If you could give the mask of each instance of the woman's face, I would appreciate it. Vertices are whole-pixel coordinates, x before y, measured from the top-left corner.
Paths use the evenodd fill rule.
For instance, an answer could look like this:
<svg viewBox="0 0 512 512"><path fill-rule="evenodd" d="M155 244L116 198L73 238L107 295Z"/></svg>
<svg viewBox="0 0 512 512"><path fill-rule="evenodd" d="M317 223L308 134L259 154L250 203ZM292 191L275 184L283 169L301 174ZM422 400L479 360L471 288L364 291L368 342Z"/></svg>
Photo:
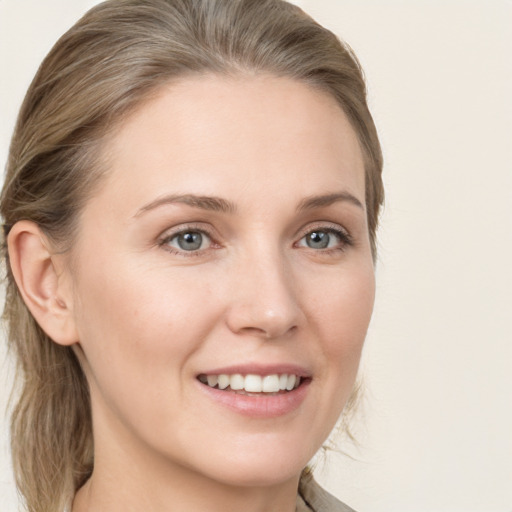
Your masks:
<svg viewBox="0 0 512 512"><path fill-rule="evenodd" d="M366 220L363 160L356 136L345 116L332 97L290 79L265 76L227 79L213 76L187 79L167 87L127 119L106 143L103 156L110 170L82 213L70 270L73 289L73 312L91 393L95 434L96 463L125 464L124 471L147 472L157 467L236 485L263 485L295 478L327 437L351 393L374 300L374 272Z"/></svg>

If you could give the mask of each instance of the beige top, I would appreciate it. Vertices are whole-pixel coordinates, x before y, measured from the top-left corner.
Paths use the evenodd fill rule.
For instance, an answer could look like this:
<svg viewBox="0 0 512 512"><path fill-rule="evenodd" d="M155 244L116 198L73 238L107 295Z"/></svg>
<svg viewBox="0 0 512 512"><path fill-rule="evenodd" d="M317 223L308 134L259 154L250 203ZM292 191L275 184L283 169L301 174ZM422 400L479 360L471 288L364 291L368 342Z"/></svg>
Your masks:
<svg viewBox="0 0 512 512"><path fill-rule="evenodd" d="M297 499L296 512L355 512L354 510L338 500L333 496L319 486L315 481L310 473L307 473L302 475L299 485L299 492Z"/></svg>

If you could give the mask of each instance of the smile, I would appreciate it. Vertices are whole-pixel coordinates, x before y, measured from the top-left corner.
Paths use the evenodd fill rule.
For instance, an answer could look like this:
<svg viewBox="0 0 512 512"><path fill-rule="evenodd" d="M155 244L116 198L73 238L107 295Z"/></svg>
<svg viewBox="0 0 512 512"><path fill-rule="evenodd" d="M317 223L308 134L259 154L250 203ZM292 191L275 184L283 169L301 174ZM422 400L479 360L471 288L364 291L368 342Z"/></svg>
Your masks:
<svg viewBox="0 0 512 512"><path fill-rule="evenodd" d="M301 377L294 374L272 374L263 376L255 374L249 374L245 375L239 374L230 374L208 375L202 374L198 376L199 381L212 388L228 391L233 391L241 394L250 393L276 394L289 392L299 387L301 383Z"/></svg>

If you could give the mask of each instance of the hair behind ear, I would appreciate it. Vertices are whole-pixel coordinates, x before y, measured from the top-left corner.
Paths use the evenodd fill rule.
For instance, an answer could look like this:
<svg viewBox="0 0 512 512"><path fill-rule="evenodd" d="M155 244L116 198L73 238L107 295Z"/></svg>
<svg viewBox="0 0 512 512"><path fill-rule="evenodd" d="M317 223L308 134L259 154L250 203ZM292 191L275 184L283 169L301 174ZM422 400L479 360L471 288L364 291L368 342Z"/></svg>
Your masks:
<svg viewBox="0 0 512 512"><path fill-rule="evenodd" d="M88 385L79 363L71 347L56 344L42 331L18 296L9 309L16 309L20 318L25 317L26 333L17 333L18 337L25 335L23 342L30 347L30 352L17 349L22 344L10 345L11 350L15 348L22 370L16 377L24 383L11 417L12 456L16 483L25 493L24 497L27 504L37 503L37 508L29 507L29 512L58 511L66 510L77 488L82 486L92 473L93 457L92 425Z"/></svg>

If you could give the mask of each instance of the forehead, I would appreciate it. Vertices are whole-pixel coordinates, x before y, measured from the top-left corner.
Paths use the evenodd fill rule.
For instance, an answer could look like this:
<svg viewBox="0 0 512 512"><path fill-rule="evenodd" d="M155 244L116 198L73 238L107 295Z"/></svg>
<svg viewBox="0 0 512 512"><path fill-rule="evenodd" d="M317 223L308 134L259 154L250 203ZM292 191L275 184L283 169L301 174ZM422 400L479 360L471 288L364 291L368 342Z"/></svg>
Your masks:
<svg viewBox="0 0 512 512"><path fill-rule="evenodd" d="M238 196L243 201L243 190L259 188L262 192L270 194L269 186L281 191L293 188L297 195L310 195L343 188L364 200L364 177L363 160L357 137L341 107L329 94L292 79L272 76L252 76L222 77L211 75L188 78L166 85L122 122L103 146L104 155L108 161L107 190L111 184L127 201L135 193L141 200L150 199L158 188L171 187L171 191Z"/></svg>

